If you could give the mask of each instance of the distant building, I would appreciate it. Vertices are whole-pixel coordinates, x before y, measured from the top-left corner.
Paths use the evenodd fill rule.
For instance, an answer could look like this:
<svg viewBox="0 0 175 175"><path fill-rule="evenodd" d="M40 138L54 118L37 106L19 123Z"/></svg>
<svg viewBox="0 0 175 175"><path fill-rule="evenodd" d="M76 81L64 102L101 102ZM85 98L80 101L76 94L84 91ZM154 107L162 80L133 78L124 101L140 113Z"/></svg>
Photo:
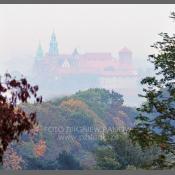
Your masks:
<svg viewBox="0 0 175 175"><path fill-rule="evenodd" d="M118 54L118 58L113 57L111 53L99 52L101 53L90 53L80 54L76 48L72 54L60 54L55 33L53 32L51 36L50 44L48 53L43 54L43 50L40 43L37 50L34 68L35 73L36 77L40 77L48 78L53 81L59 81L58 87L60 85L61 79L66 81L71 79L71 83L75 82L74 85L75 87L77 83L77 90L83 86L83 88L97 87L104 88L112 90L112 89L117 91L121 93L125 93L132 94L136 91L137 79L138 75L132 63L132 53L129 49L125 47L120 50ZM77 82L73 81L78 80Z"/></svg>

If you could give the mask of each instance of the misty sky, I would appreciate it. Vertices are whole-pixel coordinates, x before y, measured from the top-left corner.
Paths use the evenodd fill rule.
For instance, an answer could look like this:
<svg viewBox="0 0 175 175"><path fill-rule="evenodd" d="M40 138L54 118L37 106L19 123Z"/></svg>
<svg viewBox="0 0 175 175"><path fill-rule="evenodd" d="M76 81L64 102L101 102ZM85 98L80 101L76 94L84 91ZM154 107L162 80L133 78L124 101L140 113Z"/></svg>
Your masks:
<svg viewBox="0 0 175 175"><path fill-rule="evenodd" d="M14 5L0 5L0 69L5 71L9 58L13 64L22 62L22 64L28 61L33 61L32 57L34 56L39 41L41 41L44 51L48 51L50 36L53 30L54 30L57 36L58 44L60 53L71 53L76 46L82 52L106 52L117 53L120 48L126 46L132 50L134 54L134 58L140 61L146 59L147 55L151 52L150 45L158 39L158 33L163 32L167 32L171 33L175 31L175 25L169 17L171 11L175 10L175 5L115 5L60 5L62 4L54 5Z"/></svg>

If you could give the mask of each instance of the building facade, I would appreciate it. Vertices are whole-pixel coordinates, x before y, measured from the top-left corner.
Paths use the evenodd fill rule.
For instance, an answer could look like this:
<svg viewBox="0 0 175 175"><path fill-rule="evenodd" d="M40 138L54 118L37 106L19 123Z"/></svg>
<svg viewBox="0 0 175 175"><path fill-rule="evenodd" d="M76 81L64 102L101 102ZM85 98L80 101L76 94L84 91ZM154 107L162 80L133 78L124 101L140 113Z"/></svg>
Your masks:
<svg viewBox="0 0 175 175"><path fill-rule="evenodd" d="M46 79L53 83L55 87L58 91L61 90L64 94L73 92L79 90L97 87L100 88L105 88L110 90L114 90L125 95L130 95L135 94L137 87L137 80L138 76L136 71L132 62L132 53L129 49L125 47L120 50L118 54L118 58L114 57L111 53L90 53L80 54L76 48L71 54L60 54L56 37L54 31L51 36L48 53L44 54L41 44L39 44L36 54L35 59L34 70L35 74L35 78L39 78L41 81ZM65 89L65 93L64 90L61 89Z"/></svg>

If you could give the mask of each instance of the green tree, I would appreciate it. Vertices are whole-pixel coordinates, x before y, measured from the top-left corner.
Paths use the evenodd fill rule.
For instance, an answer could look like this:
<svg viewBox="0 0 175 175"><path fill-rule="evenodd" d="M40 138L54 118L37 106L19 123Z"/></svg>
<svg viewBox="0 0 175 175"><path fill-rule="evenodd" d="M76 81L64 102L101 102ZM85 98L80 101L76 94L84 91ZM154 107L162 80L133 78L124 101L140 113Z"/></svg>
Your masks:
<svg viewBox="0 0 175 175"><path fill-rule="evenodd" d="M144 78L140 83L145 86L143 89L144 95L139 95L145 98L146 102L142 104L140 108L138 108L139 114L136 119L137 119L137 123L135 127L131 130L130 135L133 141L137 142L144 148L148 147L156 143L161 149L161 153L159 157L155 162L155 163L158 168L173 167L175 162L171 160L175 155L175 34L172 36L170 36L166 33L161 33L162 41L155 43L152 47L156 49L157 52L154 54L149 56L149 61L154 64L155 70L155 76L149 77ZM172 13L170 17L175 18L175 13Z"/></svg>
<svg viewBox="0 0 175 175"><path fill-rule="evenodd" d="M115 153L113 149L109 147L101 147L103 148L98 148L95 153L96 155L96 159L97 165L96 163L97 169L110 170L115 170L120 168L120 164L119 163L116 159Z"/></svg>
<svg viewBox="0 0 175 175"><path fill-rule="evenodd" d="M97 166L98 169L105 169L109 170L120 169L127 169L128 167L143 168L149 168L158 152L159 152L159 149L155 147L149 148L151 149L145 149L144 152L138 144L133 144L131 138L130 140L128 134L129 133L116 131L117 132L110 132L105 135L105 139L103 143L102 141L102 146L99 147L95 153L96 156Z"/></svg>
<svg viewBox="0 0 175 175"><path fill-rule="evenodd" d="M59 165L59 169L64 170L80 170L81 168L79 161L75 159L73 155L70 153L66 153L68 152L64 151L60 153L58 158L55 160L57 161Z"/></svg>
<svg viewBox="0 0 175 175"><path fill-rule="evenodd" d="M24 156L25 162L26 162L24 167L22 168L29 170L81 170L80 162L76 159L75 158L72 154L65 151L62 151L58 156L56 159L48 160L47 158L43 157L38 158L34 157Z"/></svg>
<svg viewBox="0 0 175 175"><path fill-rule="evenodd" d="M112 109L114 110L115 109L117 110L118 107L121 107L124 101L123 98L124 97L116 92L103 89L96 88L92 88L85 91L80 91L76 93L76 94L71 97L76 98L77 98L83 101L99 116L103 118L105 118L107 110Z"/></svg>

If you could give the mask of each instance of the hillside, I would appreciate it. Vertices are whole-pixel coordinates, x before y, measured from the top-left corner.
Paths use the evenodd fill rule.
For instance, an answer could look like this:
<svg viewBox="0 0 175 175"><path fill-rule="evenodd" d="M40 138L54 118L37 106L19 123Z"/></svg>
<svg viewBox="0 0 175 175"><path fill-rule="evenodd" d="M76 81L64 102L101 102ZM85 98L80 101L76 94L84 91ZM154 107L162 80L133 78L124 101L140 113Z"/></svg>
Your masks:
<svg viewBox="0 0 175 175"><path fill-rule="evenodd" d="M34 143L41 139L45 139L47 147L45 154L40 158L36 158L32 151L32 144L29 139L27 135L23 135L22 137L25 142L24 146L16 146L19 153L25 160L26 164L23 168L30 169L40 169L40 167L48 169L48 168L45 162L53 161L58 157L61 152L65 151L70 153L80 162L81 166L85 169L91 169L95 165L95 161L94 157L93 152L97 147L99 142L103 139L104 133L108 131L108 130L129 128L133 126L134 122L134 118L136 114L136 110L129 107L123 106L123 98L120 94L103 89L91 89L84 91L80 91L75 94L74 95L60 98L57 98L47 102L44 102L40 105L35 106L31 105L23 105L23 108L27 111L33 111L34 109L37 111L37 115L40 127L40 131L38 135L34 139ZM34 160L35 164L31 164L31 159ZM30 165L26 165L30 163Z"/></svg>

